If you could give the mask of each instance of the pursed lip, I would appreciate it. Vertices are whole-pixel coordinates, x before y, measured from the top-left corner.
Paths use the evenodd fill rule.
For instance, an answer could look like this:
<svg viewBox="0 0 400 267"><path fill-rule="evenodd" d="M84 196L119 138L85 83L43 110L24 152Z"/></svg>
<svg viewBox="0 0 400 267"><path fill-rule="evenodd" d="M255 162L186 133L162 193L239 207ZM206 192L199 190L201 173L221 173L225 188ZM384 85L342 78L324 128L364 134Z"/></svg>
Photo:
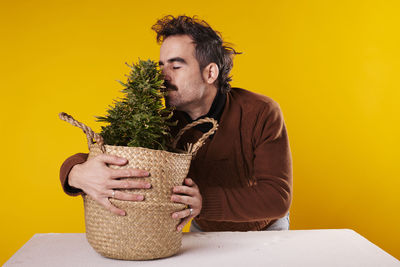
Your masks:
<svg viewBox="0 0 400 267"><path fill-rule="evenodd" d="M177 89L178 88L169 87L165 87L165 86L160 90L163 92L176 91Z"/></svg>

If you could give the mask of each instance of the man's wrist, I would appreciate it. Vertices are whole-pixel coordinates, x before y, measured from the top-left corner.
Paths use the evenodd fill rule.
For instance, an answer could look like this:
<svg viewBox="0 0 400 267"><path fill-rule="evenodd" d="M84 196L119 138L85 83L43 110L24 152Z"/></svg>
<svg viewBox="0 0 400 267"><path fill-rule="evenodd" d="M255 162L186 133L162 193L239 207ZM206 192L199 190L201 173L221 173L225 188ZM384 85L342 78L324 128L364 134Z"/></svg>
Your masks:
<svg viewBox="0 0 400 267"><path fill-rule="evenodd" d="M77 164L72 167L70 172L66 178L67 180L67 185L72 188L75 189L79 189L79 186L78 188L75 182L75 174L77 170L81 164Z"/></svg>
<svg viewBox="0 0 400 267"><path fill-rule="evenodd" d="M71 156L65 160L60 168L60 177L61 185L65 193L71 196L76 196L82 194L82 190L78 188L81 186L76 182L79 182L79 176L81 172L81 169L79 165L85 163L88 157L88 154L82 153L78 153ZM71 176L71 171L74 167L74 170Z"/></svg>

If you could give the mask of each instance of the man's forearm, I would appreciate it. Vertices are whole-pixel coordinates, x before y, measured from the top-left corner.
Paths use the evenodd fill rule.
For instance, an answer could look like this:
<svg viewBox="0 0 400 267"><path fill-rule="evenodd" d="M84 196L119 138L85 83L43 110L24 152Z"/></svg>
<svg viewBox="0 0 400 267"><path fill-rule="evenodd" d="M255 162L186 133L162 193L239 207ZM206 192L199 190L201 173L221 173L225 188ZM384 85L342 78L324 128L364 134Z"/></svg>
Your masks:
<svg viewBox="0 0 400 267"><path fill-rule="evenodd" d="M203 208L200 217L207 220L218 221L244 222L257 221L265 219L273 220L283 217L289 210L292 198L291 191L291 185L284 179L276 177L265 177L264 179L260 179L257 185L249 187L228 188L218 187L210 187L201 192L203 199Z"/></svg>

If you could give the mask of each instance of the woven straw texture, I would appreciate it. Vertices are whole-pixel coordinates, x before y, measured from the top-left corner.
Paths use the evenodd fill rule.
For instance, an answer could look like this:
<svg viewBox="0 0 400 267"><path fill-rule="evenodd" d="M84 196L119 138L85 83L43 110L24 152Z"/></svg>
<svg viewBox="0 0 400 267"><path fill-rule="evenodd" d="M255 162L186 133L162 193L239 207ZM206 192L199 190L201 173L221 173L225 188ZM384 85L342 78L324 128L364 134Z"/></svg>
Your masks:
<svg viewBox="0 0 400 267"><path fill-rule="evenodd" d="M146 260L167 257L176 254L181 246L182 232L175 231L179 221L172 218L172 213L186 208L185 205L171 202L172 188L182 184L188 173L192 157L203 144L206 138L217 130L216 120L207 119L203 121L213 123L213 128L207 133L195 144L188 146L188 151L184 153L175 153L138 147L112 146L103 144L102 138L85 125L75 120L69 115L65 113L60 113L60 118L80 128L86 133L90 152L89 159L103 153L120 156L128 159L128 164L124 166L109 165L110 168L118 169L133 168L148 170L151 176L143 178L122 178L126 179L145 180L152 185L152 189L118 189L125 192L145 195L145 200L140 202L124 201L110 198L110 202L117 207L126 211L126 216L119 216L112 213L99 204L88 195L83 194L85 216L86 236L89 243L99 254L111 258L129 260ZM186 127L178 133L174 147L185 130L202 122L200 121Z"/></svg>
<svg viewBox="0 0 400 267"><path fill-rule="evenodd" d="M167 257L176 254L181 246L182 233L175 230L179 222L171 217L173 212L184 209L185 205L171 202L171 191L174 186L182 184L187 175L192 155L174 153L137 147L110 146L105 145L106 153L123 157L129 159L129 164L122 166L109 165L113 169L132 168L148 170L152 176L144 178L125 178L127 179L146 180L152 185L152 189L140 189L120 190L126 192L139 193L145 195L145 200L140 202L125 201L114 199L109 199L112 204L126 211L127 215L123 216L114 215L97 203L88 195L84 196L86 235L89 243L97 252L106 257L129 260L143 260ZM98 145L94 144L90 146L89 158L96 156L103 153Z"/></svg>

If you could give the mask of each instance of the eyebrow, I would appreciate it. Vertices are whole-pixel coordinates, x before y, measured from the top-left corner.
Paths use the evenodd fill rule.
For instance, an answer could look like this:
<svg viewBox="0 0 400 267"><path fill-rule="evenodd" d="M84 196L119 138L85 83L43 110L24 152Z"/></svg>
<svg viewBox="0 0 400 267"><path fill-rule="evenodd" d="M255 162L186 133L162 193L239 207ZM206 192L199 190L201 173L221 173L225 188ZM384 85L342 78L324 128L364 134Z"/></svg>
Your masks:
<svg viewBox="0 0 400 267"><path fill-rule="evenodd" d="M175 58L171 58L167 60L168 63L179 62L184 64L188 64L187 63L183 58L179 57L173 57ZM159 65L162 66L165 64L161 61L159 61Z"/></svg>

